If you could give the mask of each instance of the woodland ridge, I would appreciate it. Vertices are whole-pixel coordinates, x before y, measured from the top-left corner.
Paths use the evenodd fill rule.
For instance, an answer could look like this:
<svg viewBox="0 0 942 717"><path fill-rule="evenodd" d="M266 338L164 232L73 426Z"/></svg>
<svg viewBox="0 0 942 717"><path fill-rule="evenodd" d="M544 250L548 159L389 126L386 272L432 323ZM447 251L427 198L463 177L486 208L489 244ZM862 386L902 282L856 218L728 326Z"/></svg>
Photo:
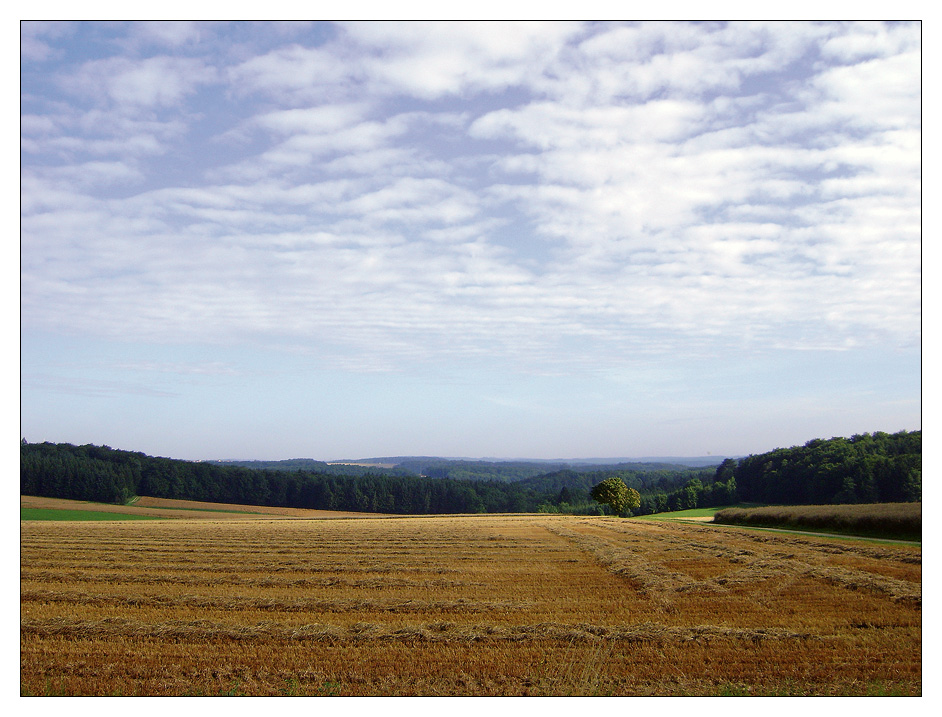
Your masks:
<svg viewBox="0 0 942 717"><path fill-rule="evenodd" d="M634 515L747 502L782 505L921 502L921 431L858 434L847 438L815 439L806 444L737 459L725 459L719 466L701 467L655 463L623 463L609 466L436 459L402 459L395 466L345 465L300 461L294 465L317 464L313 470L305 467L257 468L214 462L195 462L147 455L103 446L21 442L21 494L123 504L137 496L314 509L403 514L520 513L525 512L599 514L608 510L590 498L592 487L615 475L642 496Z"/></svg>

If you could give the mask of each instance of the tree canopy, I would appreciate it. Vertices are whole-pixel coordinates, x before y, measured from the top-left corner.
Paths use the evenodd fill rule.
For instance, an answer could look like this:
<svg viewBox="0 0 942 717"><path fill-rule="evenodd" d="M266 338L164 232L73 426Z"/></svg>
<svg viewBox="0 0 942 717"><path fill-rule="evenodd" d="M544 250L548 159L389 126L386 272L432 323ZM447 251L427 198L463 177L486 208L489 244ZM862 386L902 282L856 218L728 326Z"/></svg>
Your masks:
<svg viewBox="0 0 942 717"><path fill-rule="evenodd" d="M621 515L640 507L641 499L640 494L633 488L629 488L620 476L613 476L592 487L590 494L593 498L600 503L609 505L614 513Z"/></svg>

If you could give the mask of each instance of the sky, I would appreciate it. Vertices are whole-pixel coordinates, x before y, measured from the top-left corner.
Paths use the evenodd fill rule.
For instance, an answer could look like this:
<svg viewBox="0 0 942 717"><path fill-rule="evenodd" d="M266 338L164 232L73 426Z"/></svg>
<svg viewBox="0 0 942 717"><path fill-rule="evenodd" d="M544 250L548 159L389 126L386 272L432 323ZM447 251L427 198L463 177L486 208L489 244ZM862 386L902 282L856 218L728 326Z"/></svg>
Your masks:
<svg viewBox="0 0 942 717"><path fill-rule="evenodd" d="M28 440L95 444L184 459L346 459L401 455L565 459L601 457L744 455L855 433L921 429L922 24L834 22L703 23L643 21L521 23L25 22L20 25L20 433Z"/></svg>

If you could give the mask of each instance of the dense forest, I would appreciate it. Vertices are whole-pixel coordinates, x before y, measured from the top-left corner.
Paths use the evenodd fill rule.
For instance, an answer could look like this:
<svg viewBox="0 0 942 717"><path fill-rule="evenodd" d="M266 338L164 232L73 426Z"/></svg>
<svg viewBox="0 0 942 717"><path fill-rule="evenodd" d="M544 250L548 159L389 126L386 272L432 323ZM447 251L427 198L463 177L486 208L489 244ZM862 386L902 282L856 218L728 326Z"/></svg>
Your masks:
<svg viewBox="0 0 942 717"><path fill-rule="evenodd" d="M344 476L301 470L293 471L258 469L152 457L102 446L59 444L25 444L21 445L21 490L22 494L122 503L136 495L204 501L331 510L398 513L503 512L524 512L536 509L542 496L512 484L442 480L412 476L395 476L371 474Z"/></svg>
<svg viewBox="0 0 942 717"><path fill-rule="evenodd" d="M620 464L616 466L561 466L532 463L492 464L423 458L416 465L398 465L393 469L353 466L317 465L318 470L256 467L153 457L103 446L21 442L21 494L124 504L136 495L204 501L333 510L409 514L543 512L598 514L607 510L589 497L591 487L614 475L641 494L640 514L737 503L820 504L864 502L901 502L921 500L921 431L890 434L878 433L809 441L806 445L721 462L720 466L699 468L660 464Z"/></svg>
<svg viewBox="0 0 942 717"><path fill-rule="evenodd" d="M815 439L802 446L776 450L760 455L752 455L738 461L726 460L717 470L717 481L734 477L741 501L774 504L832 504L921 501L921 476L922 462L921 431L892 433L857 434L849 438Z"/></svg>

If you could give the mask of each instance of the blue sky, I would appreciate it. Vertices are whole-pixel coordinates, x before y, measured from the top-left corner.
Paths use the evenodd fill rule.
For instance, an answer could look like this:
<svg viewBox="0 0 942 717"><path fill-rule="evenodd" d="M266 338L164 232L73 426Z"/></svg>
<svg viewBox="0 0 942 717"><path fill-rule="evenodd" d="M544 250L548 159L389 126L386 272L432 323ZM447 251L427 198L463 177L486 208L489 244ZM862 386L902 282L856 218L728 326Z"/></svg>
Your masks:
<svg viewBox="0 0 942 717"><path fill-rule="evenodd" d="M921 26L917 23L337 23L36 23L21 25L21 432L28 440L92 443L180 458L336 459L396 455L557 458L758 453L818 437L921 428Z"/></svg>

